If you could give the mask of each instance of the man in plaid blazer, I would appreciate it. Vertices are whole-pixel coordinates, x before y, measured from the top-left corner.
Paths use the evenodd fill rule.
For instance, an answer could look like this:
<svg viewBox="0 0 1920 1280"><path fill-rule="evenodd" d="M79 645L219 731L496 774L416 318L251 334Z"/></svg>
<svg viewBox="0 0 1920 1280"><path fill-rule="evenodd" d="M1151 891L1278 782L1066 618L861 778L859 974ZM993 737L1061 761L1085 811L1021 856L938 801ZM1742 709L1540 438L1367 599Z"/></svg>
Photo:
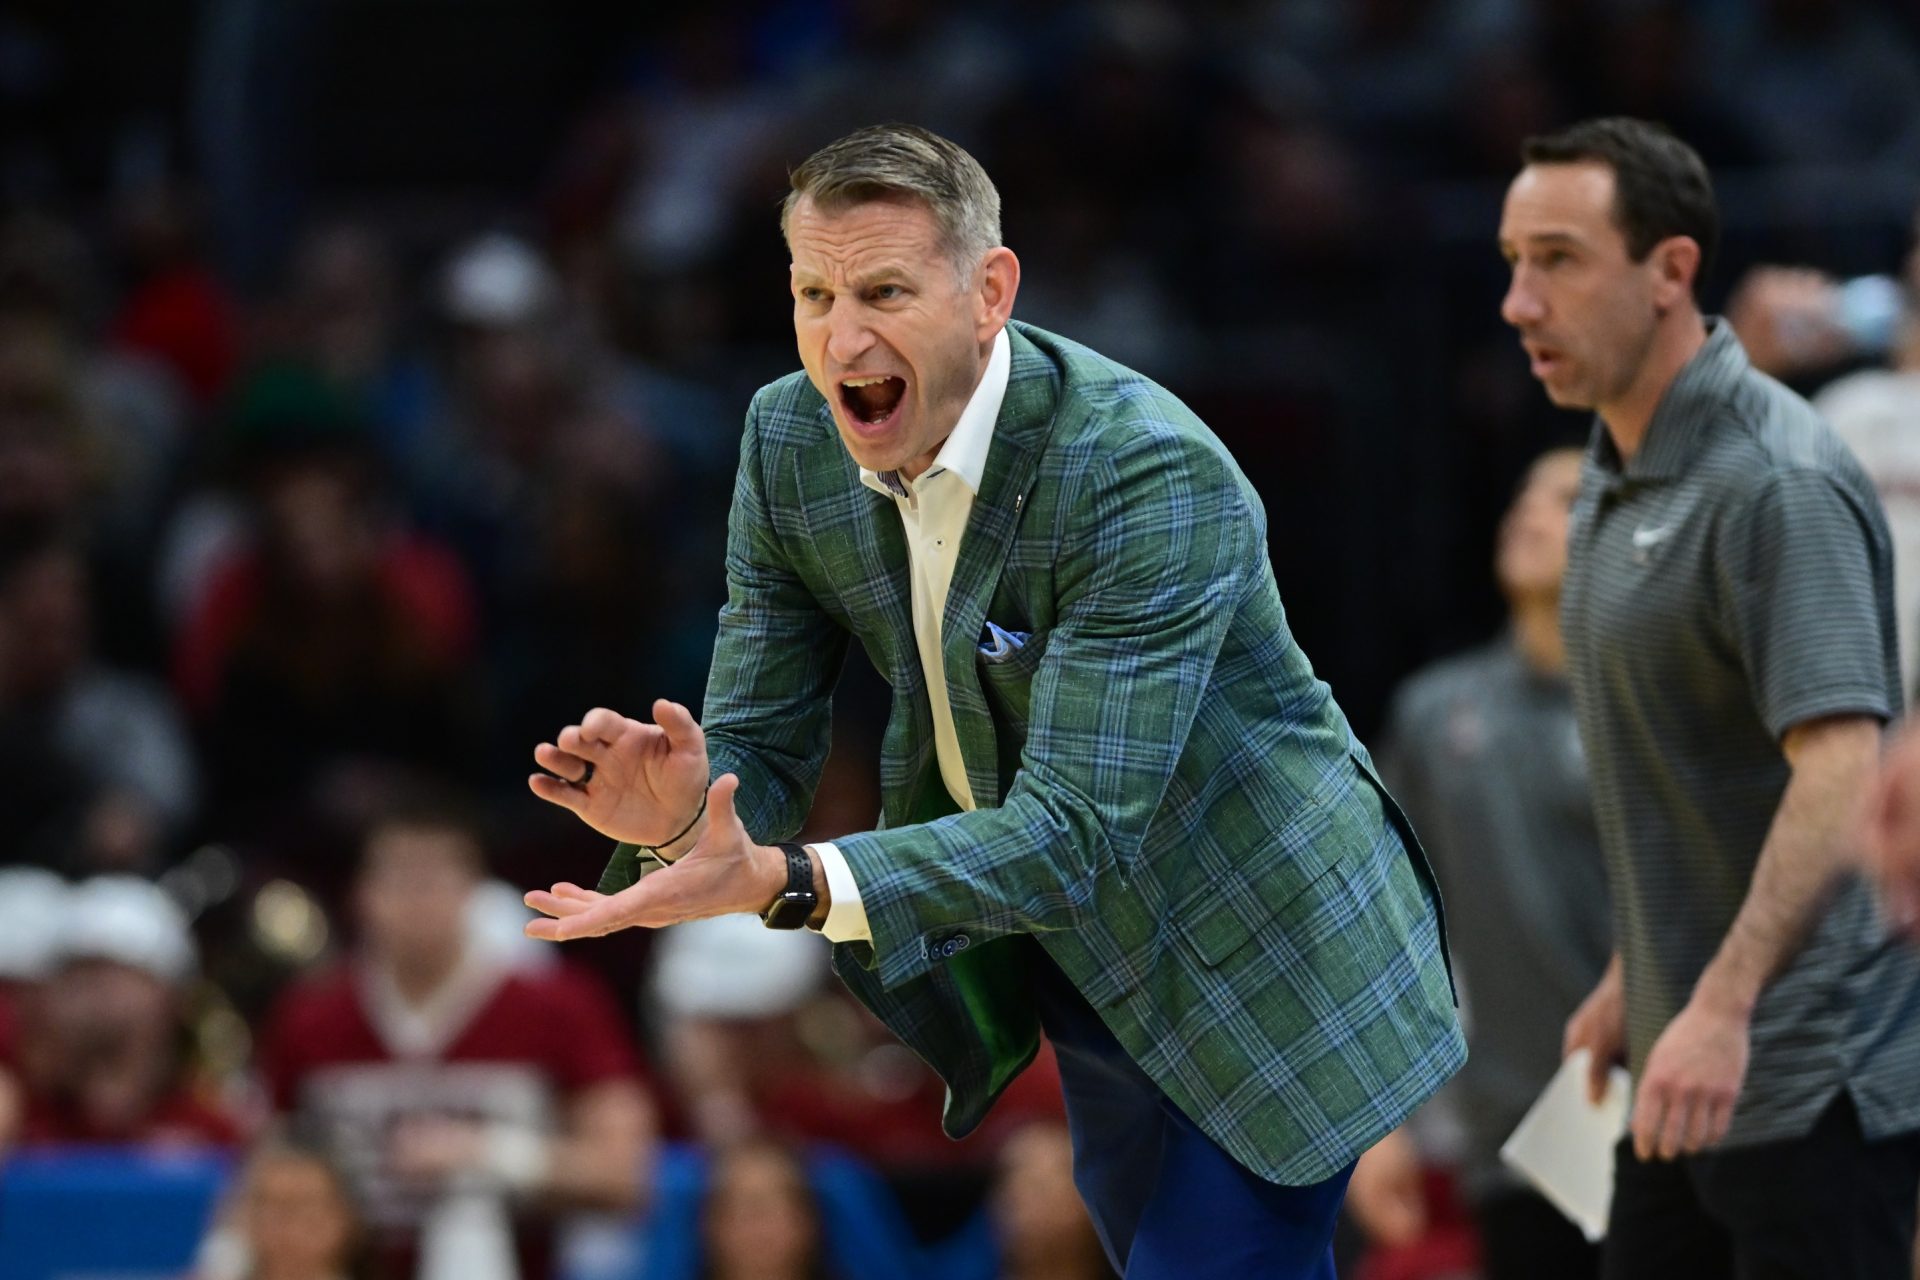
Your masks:
<svg viewBox="0 0 1920 1280"><path fill-rule="evenodd" d="M1288 631L1268 557L1263 505L1220 442L1169 392L1081 346L1010 319L1020 265L999 240L997 193L967 152L923 130L890 125L849 135L800 166L784 214L803 370L761 389L748 413L729 524L728 581L702 726L683 706L659 701L651 725L598 708L537 749L533 790L622 842L597 891L564 884L527 896L545 915L528 932L557 940L751 909L777 928L809 923L834 938L836 972L948 1082L947 1132L968 1133L1049 1034L1060 1060L1081 1188L1115 1266L1129 1276L1331 1276L1331 1227L1351 1165L1464 1061L1432 874L1366 753ZM883 811L876 830L813 846L783 845L806 817L828 748L831 694L850 638L857 638L895 693L882 748Z"/></svg>

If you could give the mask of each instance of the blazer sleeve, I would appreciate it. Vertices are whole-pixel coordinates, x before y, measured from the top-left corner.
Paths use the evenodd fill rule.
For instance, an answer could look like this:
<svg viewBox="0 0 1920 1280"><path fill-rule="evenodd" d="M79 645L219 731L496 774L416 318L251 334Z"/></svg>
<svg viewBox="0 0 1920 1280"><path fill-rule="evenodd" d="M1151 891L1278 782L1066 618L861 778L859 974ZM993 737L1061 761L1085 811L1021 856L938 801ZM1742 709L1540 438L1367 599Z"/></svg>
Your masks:
<svg viewBox="0 0 1920 1280"><path fill-rule="evenodd" d="M768 465L783 454L764 448L764 416L785 411L763 390L748 412L730 511L725 566L729 597L720 612L702 719L713 778L732 771L741 778L736 803L741 820L753 838L765 844L785 839L798 831L807 816L830 745L832 693L845 657L848 633L824 611L796 571L770 516ZM614 892L661 865L631 845L619 845L599 886L602 892Z"/></svg>
<svg viewBox="0 0 1920 1280"><path fill-rule="evenodd" d="M1265 570L1260 520L1236 473L1208 440L1170 429L1134 430L1084 471L1067 507L1056 578L1058 614L1034 680L1028 726L1018 772L1001 807L836 840L860 887L872 932L870 959L889 988L927 971L926 936L964 931L976 942L1008 934L1072 928L1090 906L1098 879L1129 872L1180 759L1233 615Z"/></svg>

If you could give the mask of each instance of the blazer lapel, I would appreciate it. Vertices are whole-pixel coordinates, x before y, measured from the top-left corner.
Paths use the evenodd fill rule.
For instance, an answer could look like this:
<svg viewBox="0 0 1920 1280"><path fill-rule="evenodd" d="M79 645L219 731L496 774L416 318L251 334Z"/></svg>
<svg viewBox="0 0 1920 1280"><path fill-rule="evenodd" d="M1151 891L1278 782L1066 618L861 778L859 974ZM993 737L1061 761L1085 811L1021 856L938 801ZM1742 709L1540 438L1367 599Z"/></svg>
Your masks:
<svg viewBox="0 0 1920 1280"><path fill-rule="evenodd" d="M1009 325L1012 355L1009 383L988 452L980 492L976 495L959 551L942 622L942 657L955 728L975 803L983 807L1000 802L997 744L992 717L981 689L975 652L988 608L1008 556L1051 424L1058 398L1058 372L1052 361L1014 327Z"/></svg>

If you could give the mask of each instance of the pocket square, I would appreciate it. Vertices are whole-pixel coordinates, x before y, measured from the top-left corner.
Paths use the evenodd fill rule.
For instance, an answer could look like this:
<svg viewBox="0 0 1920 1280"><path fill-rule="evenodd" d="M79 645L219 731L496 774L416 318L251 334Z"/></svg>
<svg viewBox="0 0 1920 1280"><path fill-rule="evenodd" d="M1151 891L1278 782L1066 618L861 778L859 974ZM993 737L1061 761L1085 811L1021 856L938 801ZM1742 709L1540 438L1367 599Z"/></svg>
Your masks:
<svg viewBox="0 0 1920 1280"><path fill-rule="evenodd" d="M1005 630L989 620L984 625L978 649L980 656L989 663L1003 662L1015 654L1028 640L1031 633Z"/></svg>

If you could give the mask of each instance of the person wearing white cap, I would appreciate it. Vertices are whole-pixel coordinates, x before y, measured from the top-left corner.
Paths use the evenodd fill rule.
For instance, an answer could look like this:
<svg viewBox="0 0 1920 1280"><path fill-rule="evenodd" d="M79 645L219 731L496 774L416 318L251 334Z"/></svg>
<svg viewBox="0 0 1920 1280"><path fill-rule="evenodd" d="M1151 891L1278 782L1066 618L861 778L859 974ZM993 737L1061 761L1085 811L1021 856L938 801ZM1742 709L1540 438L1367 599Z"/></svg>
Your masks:
<svg viewBox="0 0 1920 1280"><path fill-rule="evenodd" d="M60 923L69 889L66 880L50 871L34 866L0 867L0 1004L16 985L29 985L45 977L56 959L60 941Z"/></svg>
<svg viewBox="0 0 1920 1280"><path fill-rule="evenodd" d="M24 1105L23 1089L15 1071L19 1057L19 1019L21 1006L30 1001L55 962L61 916L68 886L60 876L36 866L0 867L0 1153L11 1147L19 1135Z"/></svg>
<svg viewBox="0 0 1920 1280"><path fill-rule="evenodd" d="M693 1132L703 1142L723 1146L757 1135L763 1127L756 1106L756 1077L776 1062L788 1070L798 1049L791 1018L820 989L829 971L829 947L813 933L766 930L756 915L738 914L686 922L663 931L654 958L649 994L660 1019L665 1066L676 1095L684 1099Z"/></svg>
<svg viewBox="0 0 1920 1280"><path fill-rule="evenodd" d="M184 1054L185 994L199 966L187 916L158 886L131 875L94 877L65 893L48 978L22 1002L18 1063L26 1093L21 1139L25 1144L90 1142L229 1146L238 1142L242 1133L236 1120L192 1085Z"/></svg>
<svg viewBox="0 0 1920 1280"><path fill-rule="evenodd" d="M524 241L503 233L489 233L464 246L450 261L444 279L442 302L448 316L458 323L489 328L508 328L534 324L549 315L559 300L559 281L540 255Z"/></svg>

